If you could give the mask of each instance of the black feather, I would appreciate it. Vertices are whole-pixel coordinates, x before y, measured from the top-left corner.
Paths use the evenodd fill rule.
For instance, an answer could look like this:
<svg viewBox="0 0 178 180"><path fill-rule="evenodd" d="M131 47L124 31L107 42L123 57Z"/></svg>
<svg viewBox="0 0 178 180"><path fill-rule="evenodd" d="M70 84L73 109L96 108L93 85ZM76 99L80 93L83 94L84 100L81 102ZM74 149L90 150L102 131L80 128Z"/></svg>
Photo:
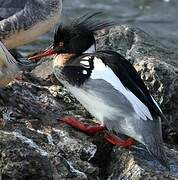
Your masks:
<svg viewBox="0 0 178 180"><path fill-rule="evenodd" d="M102 21L98 19L100 17L105 14L102 12L98 12L90 13L91 12L87 13L79 17L71 23L71 26L74 28L81 28L87 31L91 31L91 32L99 30L112 26L116 25L117 23L113 21L109 20L102 20Z"/></svg>

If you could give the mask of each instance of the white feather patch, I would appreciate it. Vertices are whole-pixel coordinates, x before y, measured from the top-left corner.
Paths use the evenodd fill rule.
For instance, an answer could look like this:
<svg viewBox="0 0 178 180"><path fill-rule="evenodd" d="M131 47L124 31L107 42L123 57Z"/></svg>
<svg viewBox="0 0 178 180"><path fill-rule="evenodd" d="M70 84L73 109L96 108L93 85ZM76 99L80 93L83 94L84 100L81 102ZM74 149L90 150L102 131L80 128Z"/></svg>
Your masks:
<svg viewBox="0 0 178 180"><path fill-rule="evenodd" d="M153 101L160 111L162 114L162 111L155 99L151 96L151 97Z"/></svg>
<svg viewBox="0 0 178 180"><path fill-rule="evenodd" d="M132 105L135 111L139 116L141 118L144 120L151 119L149 120L153 120L152 116L148 108L129 90L126 88L124 86L119 79L110 68L103 63L102 60L95 57L94 60L94 70L92 71L91 78L94 79L102 79L106 81L111 84L114 88L123 94L129 101Z"/></svg>
<svg viewBox="0 0 178 180"><path fill-rule="evenodd" d="M86 109L95 117L103 124L104 120L105 117L109 117L111 120L114 113L115 114L119 113L119 111L117 109L106 104L100 97L96 96L95 92L91 90L92 91L87 92L84 90L75 86L71 86L70 84L64 84L65 88L66 86L67 88Z"/></svg>
<svg viewBox="0 0 178 180"><path fill-rule="evenodd" d="M89 64L88 60L84 60L79 62L83 65L89 66Z"/></svg>
<svg viewBox="0 0 178 180"><path fill-rule="evenodd" d="M82 59L84 60L88 60L92 57L91 56L87 56Z"/></svg>
<svg viewBox="0 0 178 180"><path fill-rule="evenodd" d="M81 71L84 72L82 73L86 75L87 73L87 71L86 70Z"/></svg>

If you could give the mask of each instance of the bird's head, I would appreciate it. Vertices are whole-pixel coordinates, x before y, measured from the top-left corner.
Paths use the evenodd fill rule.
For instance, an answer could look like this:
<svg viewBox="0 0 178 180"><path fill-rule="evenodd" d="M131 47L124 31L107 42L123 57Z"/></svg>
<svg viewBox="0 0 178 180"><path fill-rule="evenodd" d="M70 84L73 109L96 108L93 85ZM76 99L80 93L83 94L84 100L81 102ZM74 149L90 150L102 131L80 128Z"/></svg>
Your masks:
<svg viewBox="0 0 178 180"><path fill-rule="evenodd" d="M57 54L66 53L81 54L91 47L91 46L95 44L95 40L94 37L93 32L89 30L85 27L81 25L73 24L75 25L68 26L64 26L60 25L57 30L54 36L53 49Z"/></svg>
<svg viewBox="0 0 178 180"><path fill-rule="evenodd" d="M69 24L67 25L59 25L59 26L56 31L54 37L53 46L47 50L46 50L41 53L37 54L37 55L30 58L30 59L35 60L48 56L56 54L71 54L80 55L85 52L89 52L91 53L95 51L96 49L94 34L95 31L103 29L110 26L114 25L115 23L111 21L105 20L104 21L98 20L98 15L99 17L102 13L100 12L97 12L93 13L88 13L76 19Z"/></svg>

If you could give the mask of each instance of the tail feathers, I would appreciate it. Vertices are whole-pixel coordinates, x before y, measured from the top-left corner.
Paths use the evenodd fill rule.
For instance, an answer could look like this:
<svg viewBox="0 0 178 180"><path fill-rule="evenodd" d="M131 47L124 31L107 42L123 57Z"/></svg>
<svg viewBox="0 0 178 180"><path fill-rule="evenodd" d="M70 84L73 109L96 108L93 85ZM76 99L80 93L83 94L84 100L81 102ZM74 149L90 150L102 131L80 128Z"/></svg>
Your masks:
<svg viewBox="0 0 178 180"><path fill-rule="evenodd" d="M150 153L152 155L164 166L169 169L168 157L167 159L164 149L162 138L158 136L160 135L157 134L155 134L151 136L150 135L144 138L144 143L147 149Z"/></svg>

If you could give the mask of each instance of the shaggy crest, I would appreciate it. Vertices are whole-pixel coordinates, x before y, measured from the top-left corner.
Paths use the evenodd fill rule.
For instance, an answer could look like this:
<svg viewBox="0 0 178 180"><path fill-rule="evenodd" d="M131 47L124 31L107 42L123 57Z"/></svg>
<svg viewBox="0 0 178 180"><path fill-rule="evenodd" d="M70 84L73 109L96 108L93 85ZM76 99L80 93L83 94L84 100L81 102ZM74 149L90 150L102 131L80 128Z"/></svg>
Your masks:
<svg viewBox="0 0 178 180"><path fill-rule="evenodd" d="M69 53L80 54L84 52L94 44L95 44L94 34L94 30L95 31L109 27L115 25L116 23L112 21L106 20L101 20L97 19L104 13L99 12L96 12L92 13L87 13L81 16L73 21L70 24L62 26L64 25L60 24L54 36L54 41L53 46L55 50L59 53Z"/></svg>
<svg viewBox="0 0 178 180"><path fill-rule="evenodd" d="M86 29L92 31L92 32L95 31L106 28L107 27L113 26L116 25L116 22L108 20L98 20L99 17L105 13L101 12L95 12L93 13L87 13L79 17L71 23L72 27L74 28L79 27L83 27L81 28Z"/></svg>
<svg viewBox="0 0 178 180"><path fill-rule="evenodd" d="M58 39L58 35L59 36L61 32L65 31L67 29L73 30L78 29L80 29L84 31L85 32L93 32L99 30L116 25L117 23L113 21L109 20L98 20L99 17L105 13L101 12L96 12L92 13L88 12L74 20L69 24L65 25L61 24L59 26L55 32L54 39Z"/></svg>

